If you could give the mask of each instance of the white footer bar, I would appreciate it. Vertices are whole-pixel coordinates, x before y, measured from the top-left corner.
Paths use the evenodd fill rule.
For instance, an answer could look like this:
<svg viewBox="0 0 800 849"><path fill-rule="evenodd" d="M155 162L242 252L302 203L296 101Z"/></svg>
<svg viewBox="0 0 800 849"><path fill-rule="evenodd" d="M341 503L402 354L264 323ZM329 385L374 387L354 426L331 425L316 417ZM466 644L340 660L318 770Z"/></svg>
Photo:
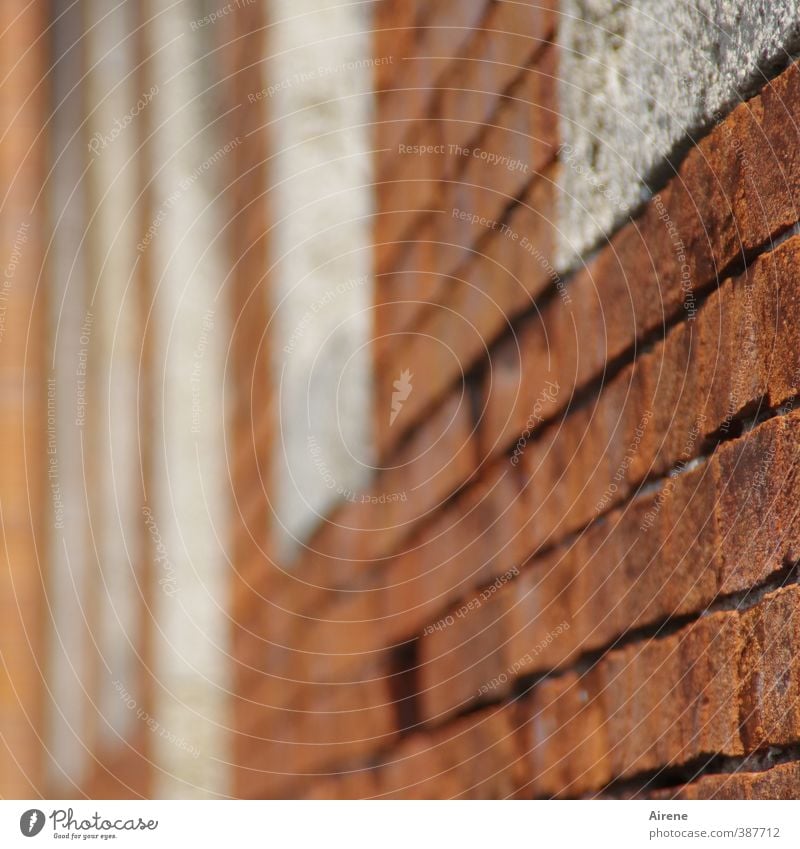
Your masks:
<svg viewBox="0 0 800 849"><path fill-rule="evenodd" d="M684 802L610 801L397 801L323 802L267 801L0 801L0 847L79 844L162 847L221 846L230 849L237 847L346 847L350 849L427 849L431 847L532 847L657 847L709 846L720 847L800 847L800 802L755 801L741 802L717 801Z"/></svg>

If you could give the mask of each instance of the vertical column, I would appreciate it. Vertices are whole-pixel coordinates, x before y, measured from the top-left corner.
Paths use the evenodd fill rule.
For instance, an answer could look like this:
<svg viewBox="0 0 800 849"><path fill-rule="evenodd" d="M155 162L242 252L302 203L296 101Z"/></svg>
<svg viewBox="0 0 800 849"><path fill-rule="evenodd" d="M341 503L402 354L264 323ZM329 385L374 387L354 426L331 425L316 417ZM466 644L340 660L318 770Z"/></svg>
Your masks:
<svg viewBox="0 0 800 849"><path fill-rule="evenodd" d="M229 660L227 531L229 522L224 492L226 473L223 442L224 402L222 370L229 331L226 317L222 225L214 200L224 185L227 157L241 144L219 106L207 55L211 22L202 19L200 3L166 6L150 3L147 30L153 83L158 86L152 113L153 216L137 247L141 254L149 253L154 277L152 309L155 386L158 407L155 425L154 485L148 493L149 523L161 551L154 570L158 586L153 605L158 630L155 647L153 718L157 724L153 752L158 769L154 792L158 797L204 797L228 792L227 723Z"/></svg>
<svg viewBox="0 0 800 849"><path fill-rule="evenodd" d="M265 4L251 3L227 18L214 34L219 38L231 105L235 106L230 119L233 130L243 141L230 156L230 184L225 196L230 215L224 232L232 260L226 293L231 313L230 357L228 364L230 399L226 445L233 502L230 543L233 569L231 579L233 678L231 757L233 764L233 794L237 796L269 795L269 770L263 768L269 753L267 739L274 731L263 685L279 610L271 603L281 574L272 567L273 547L270 502L275 496L272 460L276 420L269 359L274 344L268 323L273 294L268 266L270 252L269 231L273 218L268 199L268 117L265 100L253 96L264 87L265 34L267 27Z"/></svg>
<svg viewBox="0 0 800 849"><path fill-rule="evenodd" d="M86 258L83 246L86 220L86 177L91 161L81 127L85 110L81 81L84 73L81 7L61 1L54 6L57 13L53 26L53 55L51 139L48 156L54 165L48 191L49 224L52 234L50 271L51 291L48 313L51 345L48 361L47 436L48 480L54 507L49 561L48 606L50 617L48 640L48 685L51 693L47 703L48 786L58 795L74 794L86 777L90 756L87 746L92 722L94 695L89 686L93 634L89 625L87 605L92 584L90 545L86 507L87 497L83 465L86 406L86 364L94 317L87 305Z"/></svg>
<svg viewBox="0 0 800 849"><path fill-rule="evenodd" d="M136 569L140 560L141 524L139 441L137 430L137 372L141 335L135 285L137 263L135 222L137 190L136 152L138 140L134 124L141 112L151 107L153 93L135 91L134 8L129 2L110 9L102 0L87 0L84 8L86 36L86 101L90 106L88 119L89 189L89 315L85 323L89 394L86 399L83 450L89 487L91 554L97 564L91 624L98 652L93 691L99 716L92 743L99 753L121 747L136 731L140 697L138 662L140 584Z"/></svg>
<svg viewBox="0 0 800 849"><path fill-rule="evenodd" d="M371 270L372 159L369 154L373 70L369 4L321 4L312 0L271 0L268 6L271 22L263 88L250 96L264 100L270 115L274 141L272 206L277 212L273 243L278 247L272 260L275 310L270 322L281 428L274 459L277 482L275 529L281 557L290 558L332 506L363 483L371 469L371 308L373 301Z"/></svg>
<svg viewBox="0 0 800 849"><path fill-rule="evenodd" d="M45 431L47 386L44 369L44 281L42 260L45 242L43 205L40 193L45 174L43 158L47 112L47 41L44 36L46 3L35 3L20 7L9 3L0 5L0 437L4 458L0 468L0 651L3 669L0 673L0 797L31 797L42 793L43 617L43 563L47 552L43 529L46 500Z"/></svg>

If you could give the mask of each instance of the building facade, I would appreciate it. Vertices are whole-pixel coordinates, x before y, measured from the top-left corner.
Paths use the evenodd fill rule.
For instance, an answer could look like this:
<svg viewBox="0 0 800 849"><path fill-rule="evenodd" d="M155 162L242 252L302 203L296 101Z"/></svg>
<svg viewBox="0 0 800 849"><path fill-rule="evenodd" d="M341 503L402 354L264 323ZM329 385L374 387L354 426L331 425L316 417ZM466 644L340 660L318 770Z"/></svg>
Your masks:
<svg viewBox="0 0 800 849"><path fill-rule="evenodd" d="M50 1L5 14L0 152L4 270L0 299L1 416L8 461L0 471L0 522L3 531L0 791L4 797L315 798L796 798L800 789L800 609L798 605L798 246L800 10L795 0L759 0L748 5L558 0L372 0L358 3L188 0L175 4Z"/></svg>

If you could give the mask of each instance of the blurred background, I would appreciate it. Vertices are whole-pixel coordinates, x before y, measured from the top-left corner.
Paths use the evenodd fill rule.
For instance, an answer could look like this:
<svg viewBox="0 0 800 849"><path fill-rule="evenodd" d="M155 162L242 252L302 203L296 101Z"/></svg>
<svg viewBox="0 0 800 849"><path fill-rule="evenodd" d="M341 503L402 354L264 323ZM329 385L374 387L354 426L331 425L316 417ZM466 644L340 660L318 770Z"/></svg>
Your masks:
<svg viewBox="0 0 800 849"><path fill-rule="evenodd" d="M356 487L369 456L368 382L370 190L369 135L373 64L369 36L370 2L339 5L303 0L182 0L172 3L131 0L39 0L19 6L3 3L0 62L3 284L0 291L3 461L0 484L3 541L0 796L95 795L213 796L230 794L231 608L234 580L248 544L263 561L268 543L287 557L335 494L319 483L304 427L287 427L281 439L265 426L277 403L283 421L312 422L318 453L342 487ZM264 497L273 475L291 475L297 485ZM247 543L231 544L234 517L245 516Z"/></svg>

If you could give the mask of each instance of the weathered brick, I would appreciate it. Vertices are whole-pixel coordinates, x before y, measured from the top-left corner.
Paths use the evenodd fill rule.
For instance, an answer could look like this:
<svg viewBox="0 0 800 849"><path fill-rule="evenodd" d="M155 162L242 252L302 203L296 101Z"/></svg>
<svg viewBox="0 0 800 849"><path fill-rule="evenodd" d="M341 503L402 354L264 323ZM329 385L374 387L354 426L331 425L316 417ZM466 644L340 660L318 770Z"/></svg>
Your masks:
<svg viewBox="0 0 800 849"><path fill-rule="evenodd" d="M718 465L715 459L671 478L672 495L666 506L666 524L659 564L663 575L658 614L662 616L678 615L701 610L717 593L720 555L720 538L716 502L719 490Z"/></svg>
<svg viewBox="0 0 800 849"><path fill-rule="evenodd" d="M739 735L739 677L738 660L745 634L738 616L727 613L717 613L701 619L684 631L680 644L680 684L682 705L680 735L673 750L678 752L677 760L682 761L719 752L730 755L738 755L744 751Z"/></svg>
<svg viewBox="0 0 800 849"><path fill-rule="evenodd" d="M733 592L760 582L783 566L787 559L796 553L794 510L785 500L786 493L796 491L797 468L795 440L798 426L795 416L770 420L741 439L734 440L721 446L718 453L719 478L721 490L716 507L716 517L722 539L721 588L723 592Z"/></svg>
<svg viewBox="0 0 800 849"><path fill-rule="evenodd" d="M742 616L741 626L744 643L740 661L740 674L742 679L741 716L743 739L748 750L760 749L766 745L791 744L800 740L800 670L798 648L800 641L800 590L796 585L767 595L758 605Z"/></svg>

